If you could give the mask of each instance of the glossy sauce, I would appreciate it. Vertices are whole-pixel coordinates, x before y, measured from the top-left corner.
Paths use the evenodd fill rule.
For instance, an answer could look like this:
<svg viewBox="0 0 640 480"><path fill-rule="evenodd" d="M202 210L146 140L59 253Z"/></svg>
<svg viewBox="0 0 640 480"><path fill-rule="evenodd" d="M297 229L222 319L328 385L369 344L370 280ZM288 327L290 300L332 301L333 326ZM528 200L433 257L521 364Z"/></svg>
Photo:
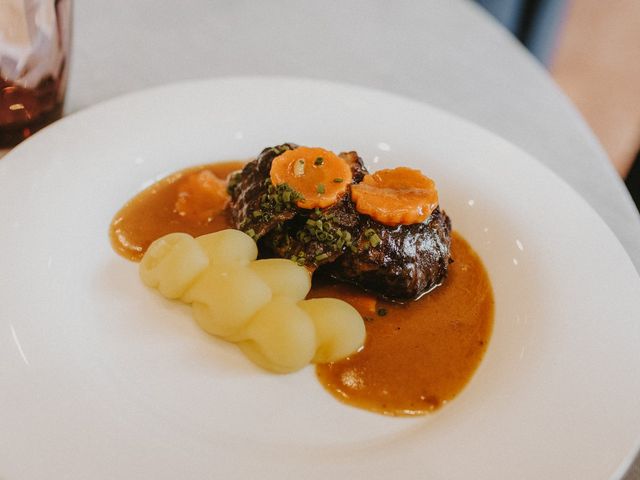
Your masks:
<svg viewBox="0 0 640 480"><path fill-rule="evenodd" d="M175 173L155 183L141 192L128 202L124 206L115 216L110 227L110 240L115 251L126 258L135 261L139 261L150 244L156 239L173 232L184 232L194 236L198 236L224 229L231 228L227 211L223 210L222 213L204 221L179 214L176 208L180 192L184 189L191 175L208 170L221 180L225 180L229 174L242 168L244 162L237 161L212 164L183 170ZM224 209L224 205L219 206Z"/></svg>
<svg viewBox="0 0 640 480"><path fill-rule="evenodd" d="M317 366L317 376L325 388L343 402L362 408L390 415L417 415L432 412L453 398L468 382L481 361L491 335L493 323L494 300L490 281L479 257L462 237L454 232L452 239L452 256L455 261L449 267L448 277L443 285L416 301L405 304L385 302L355 287L315 278L309 297L336 297L351 303L364 317L368 338L362 350L341 361ZM152 185L127 203L115 216L110 229L111 242L116 252L128 259L138 261L152 241L168 233L181 231L196 236L231 227L223 198L217 198L218 205L208 205L221 213L205 220L182 214L177 209L179 195L184 191L194 174L207 170L220 179L226 179L228 174L242 167L243 162L228 162L187 169L176 173Z"/></svg>
<svg viewBox="0 0 640 480"><path fill-rule="evenodd" d="M343 285L316 286L309 295L341 298L351 303L365 319L367 338L364 348L359 352L341 361L317 366L317 375L323 385L341 401L362 408L392 415L418 415L434 411L453 398L468 382L481 361L490 338L493 324L494 301L490 282L482 263L470 246L460 235L454 232L452 240L452 257L456 260L449 267L448 277L443 285L418 300L404 305L376 300L374 296L364 294L356 288Z"/></svg>

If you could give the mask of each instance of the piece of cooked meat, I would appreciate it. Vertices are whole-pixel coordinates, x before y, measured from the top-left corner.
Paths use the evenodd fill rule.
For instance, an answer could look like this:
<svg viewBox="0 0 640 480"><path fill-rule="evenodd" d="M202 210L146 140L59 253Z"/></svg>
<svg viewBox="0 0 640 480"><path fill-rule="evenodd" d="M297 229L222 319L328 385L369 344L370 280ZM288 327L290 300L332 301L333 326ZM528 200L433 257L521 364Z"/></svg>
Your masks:
<svg viewBox="0 0 640 480"><path fill-rule="evenodd" d="M338 155L341 158L349 165L352 173L352 183L360 183L365 175L369 173L364 164L362 158L358 156L356 152L352 151L347 152L343 152Z"/></svg>
<svg viewBox="0 0 640 480"><path fill-rule="evenodd" d="M229 185L231 216L234 227L247 233L257 241L260 251L291 259L312 269L318 268L336 279L357 285L392 300L399 301L414 299L440 285L446 277L450 256L450 243L451 223L449 217L437 207L422 224L387 226L357 212L348 188L335 204L323 209L303 209L296 206L297 193L285 184L276 186L271 183L270 172L273 159L287 150L297 148L295 144L287 143L279 146L264 149L258 157L232 176ZM354 151L339 154L350 166L354 183L360 183L367 172L362 160Z"/></svg>
<svg viewBox="0 0 640 480"><path fill-rule="evenodd" d="M281 223L294 217L299 210L295 202L298 197L287 185L273 186L270 179L270 170L273 159L285 151L294 149L298 146L289 142L275 147L265 148L256 159L246 164L242 170L233 174L230 179L228 189L230 196L231 217L234 228L241 230L257 240Z"/></svg>
<svg viewBox="0 0 640 480"><path fill-rule="evenodd" d="M283 223L269 232L260 244L281 258L289 258L300 264L314 269L320 265L331 262L352 246L354 240L359 236L361 228L360 216L356 211L348 193L340 197L339 201L327 208L310 210L300 209L296 217ZM362 159L354 152L343 152L338 155L345 160L350 167L354 183L359 183L367 172Z"/></svg>
<svg viewBox="0 0 640 480"><path fill-rule="evenodd" d="M341 255L352 246L354 240L359 236L361 227L359 216L348 196L344 194L337 203L324 209L306 210L301 209L298 215L270 232L260 241L260 246L264 247L279 257L289 258L301 265L314 269L320 265L331 262Z"/></svg>
<svg viewBox="0 0 640 480"><path fill-rule="evenodd" d="M450 259L450 246L451 222L448 216L437 207L424 223L392 227L381 224L366 216L360 215L362 224L361 232L355 243L355 251L351 250L347 251L334 262L323 267L324 271L336 279L357 285L374 292L388 299L401 301L414 299L440 285L445 280Z"/></svg>

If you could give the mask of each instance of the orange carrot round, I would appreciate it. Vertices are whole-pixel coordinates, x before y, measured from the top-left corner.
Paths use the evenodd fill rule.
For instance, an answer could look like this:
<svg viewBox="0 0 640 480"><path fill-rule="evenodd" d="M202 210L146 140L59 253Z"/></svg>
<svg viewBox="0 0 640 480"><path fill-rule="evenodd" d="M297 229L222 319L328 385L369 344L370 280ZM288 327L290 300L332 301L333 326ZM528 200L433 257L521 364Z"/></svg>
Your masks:
<svg viewBox="0 0 640 480"><path fill-rule="evenodd" d="M339 195L345 192L352 179L351 169L346 161L329 151L319 148L300 147L285 152L273 160L270 172L270 177L273 184L277 185L285 183L302 195L303 199L297 201L297 205L301 208L310 209L328 207L336 202Z"/></svg>
<svg viewBox="0 0 640 480"><path fill-rule="evenodd" d="M366 175L361 183L351 186L351 195L358 212L368 215L378 222L390 226L404 225L420 223L427 219L431 213L438 205L438 195L434 180L423 175L419 170L402 167L381 170L373 174Z"/></svg>

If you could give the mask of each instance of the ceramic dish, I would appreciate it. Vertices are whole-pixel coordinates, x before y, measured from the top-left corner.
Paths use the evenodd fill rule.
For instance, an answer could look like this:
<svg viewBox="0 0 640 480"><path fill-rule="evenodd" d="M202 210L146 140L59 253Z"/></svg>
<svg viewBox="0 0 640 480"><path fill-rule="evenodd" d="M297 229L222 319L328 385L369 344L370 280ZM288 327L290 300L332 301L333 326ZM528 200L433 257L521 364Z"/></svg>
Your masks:
<svg viewBox="0 0 640 480"><path fill-rule="evenodd" d="M430 106L376 91L321 82L279 78L235 78L179 84L125 96L63 119L25 142L0 161L0 398L0 476L3 480L141 478L294 478L601 479L619 476L630 463L640 437L640 280L622 246L602 221L572 189L527 154L485 130ZM269 375L249 362L233 346L206 335L191 321L186 309L152 294L138 281L137 266L113 253L108 238L109 221L124 202L155 179L190 165L254 156L264 147L288 141L360 153L372 169L403 165L418 167L438 182L441 202L455 226L483 258L494 287L496 310L494 333L484 360L468 386L457 398L433 415L415 418L391 418L345 406L323 390L310 367L288 376Z"/></svg>

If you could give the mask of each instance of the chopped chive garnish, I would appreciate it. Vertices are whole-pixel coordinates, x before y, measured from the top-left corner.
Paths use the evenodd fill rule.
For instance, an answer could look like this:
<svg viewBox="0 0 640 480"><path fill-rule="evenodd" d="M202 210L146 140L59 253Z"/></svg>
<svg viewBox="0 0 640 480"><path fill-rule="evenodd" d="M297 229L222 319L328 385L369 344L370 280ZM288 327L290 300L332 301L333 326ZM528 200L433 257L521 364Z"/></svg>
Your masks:
<svg viewBox="0 0 640 480"><path fill-rule="evenodd" d="M255 229L250 229L245 232L245 233L252 238L255 238L256 234L254 230Z"/></svg>
<svg viewBox="0 0 640 480"><path fill-rule="evenodd" d="M386 316L388 312L387 311L385 308L380 308L377 310L377 314L380 316Z"/></svg>
<svg viewBox="0 0 640 480"><path fill-rule="evenodd" d="M318 166L322 165L324 163L324 159L321 157L317 157L314 162L315 165Z"/></svg>
<svg viewBox="0 0 640 480"><path fill-rule="evenodd" d="M376 234L374 232L374 234L370 236L369 241L371 244L371 246L375 247L379 245L381 242L381 241L380 237Z"/></svg>
<svg viewBox="0 0 640 480"><path fill-rule="evenodd" d="M335 183L342 183L344 181L343 178L342 178L336 177L338 178L334 178L333 181Z"/></svg>
<svg viewBox="0 0 640 480"><path fill-rule="evenodd" d="M326 259L329 258L329 255L325 253L321 253L323 254L316 255L315 258L316 261L321 261Z"/></svg>
<svg viewBox="0 0 640 480"><path fill-rule="evenodd" d="M325 188L324 184L321 183L317 185L316 189L319 194L324 194L325 192Z"/></svg>

